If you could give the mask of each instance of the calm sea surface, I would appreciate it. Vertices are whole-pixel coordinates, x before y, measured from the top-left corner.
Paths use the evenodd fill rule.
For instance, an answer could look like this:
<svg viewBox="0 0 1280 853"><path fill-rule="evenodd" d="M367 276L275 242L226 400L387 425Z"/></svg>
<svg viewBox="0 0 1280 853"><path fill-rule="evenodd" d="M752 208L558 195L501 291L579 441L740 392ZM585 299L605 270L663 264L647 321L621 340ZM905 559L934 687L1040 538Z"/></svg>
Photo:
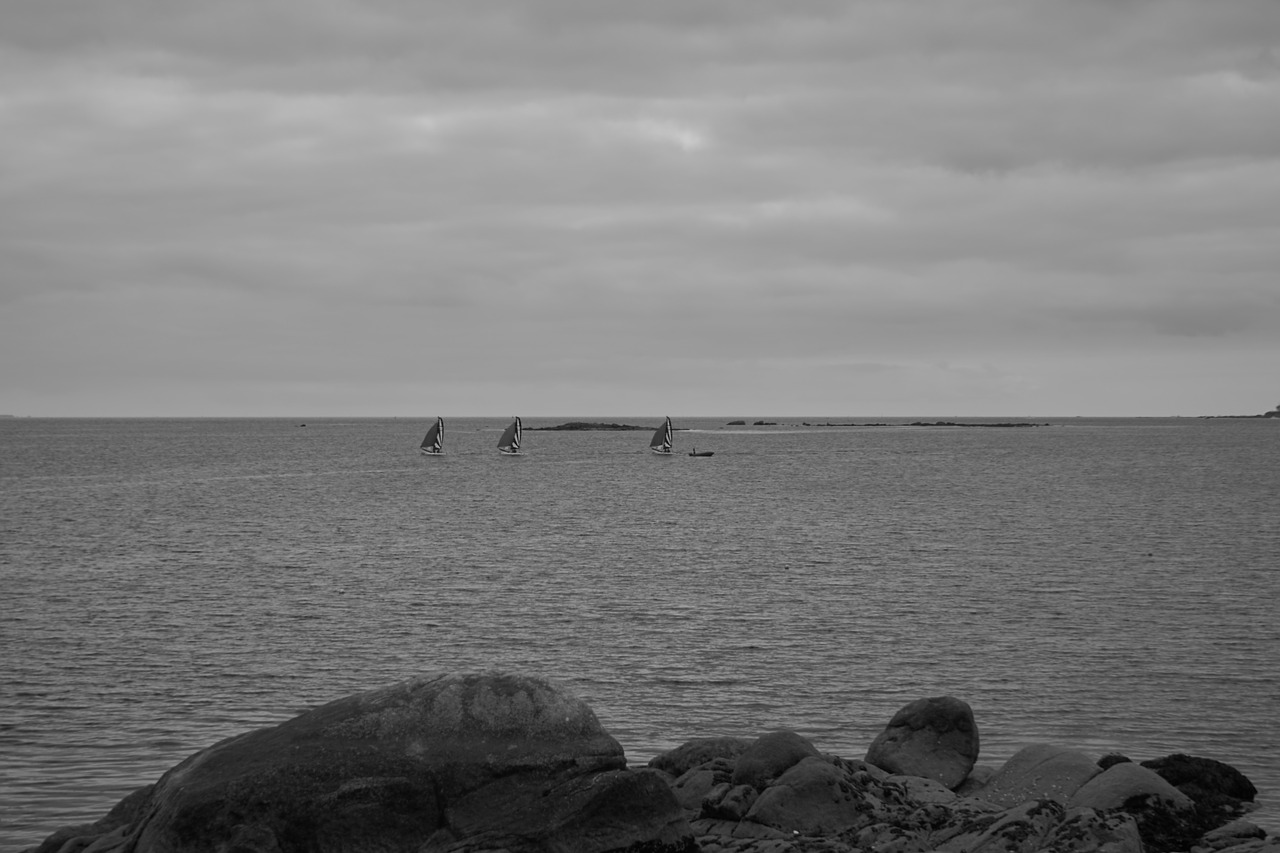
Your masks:
<svg viewBox="0 0 1280 853"><path fill-rule="evenodd" d="M799 731L823 750L855 759L905 702L950 693L973 706L982 739L980 763L997 765L1026 743L1046 742L1145 759L1183 751L1239 767L1262 791L1255 822L1280 833L1280 421L1215 419L1059 420L1024 429L886 426L725 426L728 419L675 419L677 457L648 454L648 432L536 432L571 419L658 425L653 417L527 419L524 457L501 457L494 449L503 420L450 419L443 459L416 453L428 419L310 420L0 420L0 850L33 845L58 826L98 818L128 792L218 739L284 720L314 705L426 672L498 668L555 678L589 703L634 764L698 735L756 735L781 726ZM915 418L821 417L809 421L901 424ZM692 445L716 455L688 458Z"/></svg>

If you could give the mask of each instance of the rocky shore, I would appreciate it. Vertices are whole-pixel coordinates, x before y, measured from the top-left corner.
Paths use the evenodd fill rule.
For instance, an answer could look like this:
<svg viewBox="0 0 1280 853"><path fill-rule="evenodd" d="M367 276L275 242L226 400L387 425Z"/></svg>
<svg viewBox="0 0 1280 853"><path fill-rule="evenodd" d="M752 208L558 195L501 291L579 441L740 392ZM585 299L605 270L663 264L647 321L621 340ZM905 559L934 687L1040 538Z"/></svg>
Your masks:
<svg viewBox="0 0 1280 853"><path fill-rule="evenodd" d="M328 703L282 724L226 739L188 757L153 784L136 790L96 823L61 828L27 853L310 853L314 851L413 851L419 853L488 851L578 853L692 851L950 853L1163 853L1280 853L1280 841L1245 819L1257 791L1241 773L1211 758L1176 755L1137 763L1117 754L1096 759L1063 745L1030 744L999 768L979 765L979 729L968 704L954 697L921 698L897 711L861 758L830 756L795 731L766 732L755 738L711 737L692 740L640 767L628 767L621 747L586 704L547 680L504 673L428 675Z"/></svg>

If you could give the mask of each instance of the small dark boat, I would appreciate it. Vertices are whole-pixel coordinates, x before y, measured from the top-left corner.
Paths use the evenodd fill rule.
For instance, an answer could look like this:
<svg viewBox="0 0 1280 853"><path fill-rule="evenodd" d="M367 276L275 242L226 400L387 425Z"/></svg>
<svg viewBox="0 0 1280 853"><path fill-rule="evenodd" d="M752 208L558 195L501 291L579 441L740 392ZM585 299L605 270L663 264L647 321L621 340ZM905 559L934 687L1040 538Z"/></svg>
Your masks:
<svg viewBox="0 0 1280 853"><path fill-rule="evenodd" d="M698 452L695 447L688 455L691 457L709 457L714 455L714 451L704 451Z"/></svg>

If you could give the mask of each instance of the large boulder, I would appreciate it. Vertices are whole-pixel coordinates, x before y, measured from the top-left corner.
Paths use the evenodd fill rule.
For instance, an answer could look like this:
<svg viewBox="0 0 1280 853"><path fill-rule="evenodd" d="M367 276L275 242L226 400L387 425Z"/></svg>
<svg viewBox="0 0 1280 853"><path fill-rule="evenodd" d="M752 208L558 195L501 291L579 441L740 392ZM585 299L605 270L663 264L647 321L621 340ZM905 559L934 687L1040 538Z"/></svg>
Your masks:
<svg viewBox="0 0 1280 853"><path fill-rule="evenodd" d="M1181 809L1191 809L1192 800L1152 770L1130 762L1125 762L1112 765L1082 785L1070 798L1067 804L1071 807L1087 807L1097 810L1120 809L1136 797L1161 799L1168 806Z"/></svg>
<svg viewBox="0 0 1280 853"><path fill-rule="evenodd" d="M696 817L702 811L704 799L715 789L720 788L727 790L732 784L734 765L730 759L716 758L687 770L669 783L672 791L682 808Z"/></svg>
<svg viewBox="0 0 1280 853"><path fill-rule="evenodd" d="M1197 802L1214 804L1226 802L1235 804L1254 801L1258 790L1242 772L1218 760L1178 754L1161 758L1141 762L1142 766L1150 769Z"/></svg>
<svg viewBox="0 0 1280 853"><path fill-rule="evenodd" d="M1065 806L1083 785L1102 771L1093 759L1081 752L1048 744L1035 744L1022 749L1009 759L977 794L981 798L1006 808L1035 800L1052 800Z"/></svg>
<svg viewBox="0 0 1280 853"><path fill-rule="evenodd" d="M875 809L852 778L849 771L822 757L810 756L795 764L764 789L746 814L745 819L789 832L796 832L807 835L833 835L874 822Z"/></svg>
<svg viewBox="0 0 1280 853"><path fill-rule="evenodd" d="M692 739L673 749L655 756L649 761L647 766L667 773L677 778L692 768L716 759L737 759L753 742L751 738L731 737L706 737Z"/></svg>
<svg viewBox="0 0 1280 853"><path fill-rule="evenodd" d="M733 785L748 785L760 790L806 757L819 755L818 751L809 740L792 731L780 730L760 736L737 757L732 778Z"/></svg>
<svg viewBox="0 0 1280 853"><path fill-rule="evenodd" d="M894 774L926 777L954 789L964 781L974 766L979 752L979 736L971 707L961 700L950 696L918 699L901 708L893 717L883 732L874 739L867 751L865 761Z"/></svg>
<svg viewBox="0 0 1280 853"><path fill-rule="evenodd" d="M130 824L115 829L113 838L101 837L94 851L285 853L318 851L430 851L452 849L504 849L510 851L609 851L636 848L692 849L692 832L668 787L656 773L627 771L622 747L602 728L588 705L544 680L505 674L425 676L323 705L280 725L230 738L191 756L164 775L150 791Z"/></svg>

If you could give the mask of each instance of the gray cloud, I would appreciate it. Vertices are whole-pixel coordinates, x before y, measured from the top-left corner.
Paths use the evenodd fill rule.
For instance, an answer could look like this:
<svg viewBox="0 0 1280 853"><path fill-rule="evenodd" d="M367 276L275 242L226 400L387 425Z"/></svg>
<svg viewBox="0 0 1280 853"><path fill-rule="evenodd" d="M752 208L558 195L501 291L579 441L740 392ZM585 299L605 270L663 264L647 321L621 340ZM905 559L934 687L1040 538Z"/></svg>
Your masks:
<svg viewBox="0 0 1280 853"><path fill-rule="evenodd" d="M943 398L973 410L1170 414L1190 398L1196 410L1247 409L1277 356L1274 284L1280 241L1280 24L1269 0L1216 5L1187 2L758 3L432 2L377 0L74 3L21 0L0 7L0 411L60 414L287 413L289 404L381 415L428 397L468 414L508 413L520 398L559 410L674 411L828 411L832 383L861 405L919 412ZM1098 386L1096 358L1145 381L1146 397ZM1197 392L1176 381L1193 363L1226 371ZM445 374L422 378L422 362L448 363Z"/></svg>

